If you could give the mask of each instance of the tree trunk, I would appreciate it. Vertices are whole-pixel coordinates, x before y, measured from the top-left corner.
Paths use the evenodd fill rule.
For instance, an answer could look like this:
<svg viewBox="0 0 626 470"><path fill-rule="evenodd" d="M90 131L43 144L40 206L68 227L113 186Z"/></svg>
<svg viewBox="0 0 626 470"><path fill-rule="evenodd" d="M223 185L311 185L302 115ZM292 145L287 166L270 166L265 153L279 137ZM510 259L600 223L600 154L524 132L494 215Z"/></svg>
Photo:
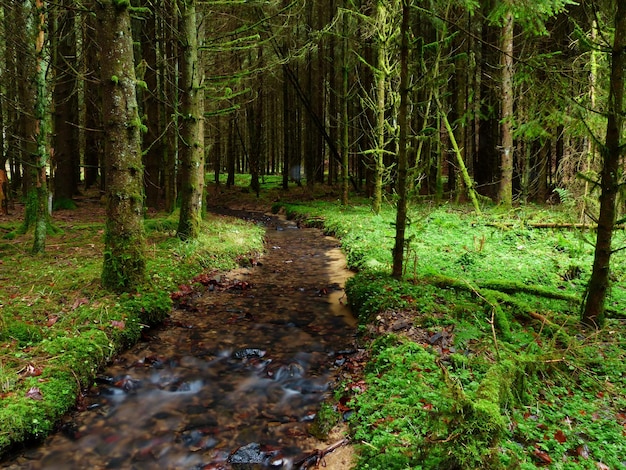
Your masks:
<svg viewBox="0 0 626 470"><path fill-rule="evenodd" d="M19 36L16 63L17 76L21 78L18 81L18 98L20 111L19 118L19 146L22 150L20 160L23 170L22 193L26 201L23 224L19 231L25 234L36 221L37 197L35 189L37 145L36 136L40 133L35 115L36 97L36 65L33 45L35 40L32 34L28 36L27 31L37 31L38 25L27 29L27 24L34 15L30 3L16 5L16 31L21 31L23 35ZM20 52L19 47L25 48Z"/></svg>
<svg viewBox="0 0 626 470"><path fill-rule="evenodd" d="M407 145L408 125L409 73L408 69L409 55L409 19L410 13L409 0L402 0L402 20L400 32L401 37L400 58L400 103L398 113L398 119L399 133L397 162L398 166L398 173L396 187L398 197L396 214L395 241L393 252L392 276L398 279L402 278L405 246L406 242L405 237L407 214Z"/></svg>
<svg viewBox="0 0 626 470"><path fill-rule="evenodd" d="M35 4L36 8L36 19L38 30L35 44L36 62L36 73L35 77L36 91L34 113L36 121L36 132L35 137L37 149L32 162L33 171L33 186L30 190L36 194L35 225L32 253L36 254L44 252L47 228L49 220L48 197L48 186L46 173L49 162L48 127L45 122L49 111L47 104L48 100L46 76L47 67L46 48L46 33L48 26L45 12L46 6L42 0L37 0Z"/></svg>
<svg viewBox="0 0 626 470"><path fill-rule="evenodd" d="M163 40L159 41L161 35L157 33L157 20L154 12L143 18L141 32L141 42L142 58L136 69L138 84L138 97L141 96L141 103L142 121L147 127L147 131L143 137L144 157L143 155L144 166L145 206L152 208L157 208L160 202L161 190L160 184L161 180L161 172L164 165L164 158L163 133L165 129L164 123L160 118L160 105L158 101L157 60L157 49L162 51L164 47ZM149 9L150 3L143 0L143 6Z"/></svg>
<svg viewBox="0 0 626 470"><path fill-rule="evenodd" d="M376 214L380 213L382 202L383 176L384 170L385 134L385 125L386 85L387 81L386 70L386 43L382 36L377 46L377 60L375 76L376 88L376 148L374 154L374 177L372 210ZM379 1L377 5L377 20L381 29L380 35L384 35L383 29L387 20L387 12L384 2Z"/></svg>
<svg viewBox="0 0 626 470"><path fill-rule="evenodd" d="M178 18L176 0L164 0L161 4L161 22L160 29L164 38L164 44L161 52L159 64L161 101L162 103L160 117L162 123L161 127L165 129L164 164L163 179L165 211L171 212L175 209L178 191L177 182L177 161L179 145L178 110L178 75L176 65L177 48L176 33L178 26Z"/></svg>
<svg viewBox="0 0 626 470"><path fill-rule="evenodd" d="M349 204L349 153L350 149L349 130L349 111L348 107L349 99L349 40L348 36L349 30L349 23L351 16L349 13L345 12L342 19L343 23L342 52L342 80L341 103L341 153L342 157L341 170L341 177L342 191L341 202L343 206Z"/></svg>
<svg viewBox="0 0 626 470"><path fill-rule="evenodd" d="M617 5L617 10L615 20L615 30L608 101L608 117L605 146L603 150L603 164L601 175L600 211L598 221L597 237L592 272L588 287L581 321L589 326L603 327L605 302L609 285L610 259L612 252L612 236L616 214L616 200L619 187L620 161L621 151L620 145L623 126L624 72L626 65L626 2L619 1Z"/></svg>
<svg viewBox="0 0 626 470"><path fill-rule="evenodd" d="M56 164L56 169L54 175L54 195L55 203L71 200L78 190L79 178L79 157L80 153L78 135L78 94L76 90L76 52L75 15L74 10L70 7L70 0L64 0L57 9L56 28L54 36L56 47L54 58L56 77L54 89L54 153L53 158Z"/></svg>
<svg viewBox="0 0 626 470"><path fill-rule="evenodd" d="M100 110L102 106L102 91L100 85L94 78L101 75L99 56L101 55L94 37L94 30L98 27L92 15L86 15L83 37L84 50L86 62L85 66L89 79L84 81L85 120L84 177L84 184L86 189L95 185L100 177L99 187L102 191L105 187L104 174L102 170L104 166L104 159L103 124Z"/></svg>
<svg viewBox="0 0 626 470"><path fill-rule="evenodd" d="M180 66L181 105L180 109L181 123L180 167L181 175L181 206L178 230L178 236L183 239L195 239L199 236L202 215L204 180L204 149L203 92L201 83L203 75L199 58L198 36L197 5L197 0L184 0L180 2L181 14L180 32L182 55Z"/></svg>
<svg viewBox="0 0 626 470"><path fill-rule="evenodd" d="M102 0L94 3L97 22L97 37L101 52L101 66L102 112L105 131L105 170L107 182L106 198L107 202L104 259L102 274L103 287L116 291L133 291L145 278L145 246L143 222L143 172L140 142L140 122L136 97L136 85L129 10L115 0Z"/></svg>
<svg viewBox="0 0 626 470"><path fill-rule="evenodd" d="M512 129L513 107L513 58L514 26L513 14L510 10L505 16L502 31L502 82L501 139L501 172L498 199L499 203L505 207L511 207L512 203L513 156L513 140Z"/></svg>

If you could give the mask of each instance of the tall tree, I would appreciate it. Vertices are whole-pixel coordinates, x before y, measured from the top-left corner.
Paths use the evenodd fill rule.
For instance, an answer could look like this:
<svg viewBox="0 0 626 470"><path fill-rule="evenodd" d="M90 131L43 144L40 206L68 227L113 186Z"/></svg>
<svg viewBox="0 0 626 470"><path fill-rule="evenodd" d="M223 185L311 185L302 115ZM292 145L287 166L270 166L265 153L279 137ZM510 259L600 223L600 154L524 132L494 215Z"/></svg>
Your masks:
<svg viewBox="0 0 626 470"><path fill-rule="evenodd" d="M133 291L145 278L145 247L143 217L143 171L141 151L141 122L139 117L136 95L136 84L129 8L131 2L120 0L99 0L93 3L97 22L97 39L101 52L101 62L102 111L105 133L105 168L107 184L106 197L106 219L105 242L102 281L104 287L116 291Z"/></svg>
<svg viewBox="0 0 626 470"><path fill-rule="evenodd" d="M395 241L393 252L392 276L399 279L403 274L404 253L406 241L405 237L407 218L407 151L408 129L409 83L410 79L409 72L409 36L410 31L409 24L410 9L409 0L402 0L402 20L400 30L401 39L400 52L400 103L398 113L398 121L399 133L397 162L398 166L398 172L396 188L398 198L396 214Z"/></svg>
<svg viewBox="0 0 626 470"><path fill-rule="evenodd" d="M180 109L181 131L180 156L181 188L181 206L178 229L178 236L183 239L196 239L199 234L202 215L204 180L204 145L203 96L202 83L203 75L202 64L199 58L198 36L197 5L197 0L181 0L180 5L181 10L180 29L180 36L182 56L180 60L180 76L181 102Z"/></svg>
<svg viewBox="0 0 626 470"><path fill-rule="evenodd" d="M605 300L609 286L610 260L612 253L612 237L616 216L616 202L620 184L620 162L623 151L622 142L624 115L624 71L626 67L626 2L617 1L617 8L615 16L614 40L611 55L611 70L607 108L607 122L605 144L601 151L602 158L600 207L593 267L587 290L582 316L582 321L587 325L601 327L604 323Z"/></svg>
<svg viewBox="0 0 626 470"><path fill-rule="evenodd" d="M31 162L33 173L32 186L28 192L34 195L31 199L35 205L34 213L35 217L35 226L32 252L36 254L45 251L45 242L49 216L48 205L48 185L46 172L49 161L49 152L48 133L46 121L48 112L47 81L46 77L48 61L46 46L47 41L46 32L48 28L45 3L41 0L35 0L37 32L35 43L35 50L36 64L34 81L36 86L34 114L36 123L35 130L36 151Z"/></svg>
<svg viewBox="0 0 626 470"><path fill-rule="evenodd" d="M79 158L80 154L78 136L78 96L76 72L77 68L77 50L75 12L72 6L73 0L63 0L56 8L53 35L54 88L53 92L54 106L54 126L53 145L54 151L53 158L56 168L54 175L54 192L55 204L59 204L62 200L66 205L78 190L79 178Z"/></svg>
<svg viewBox="0 0 626 470"><path fill-rule="evenodd" d="M501 205L505 207L511 207L512 203L513 185L513 153L514 149L513 144L513 106L514 102L513 89L513 67L514 21L513 13L509 8L504 16L501 35L502 39L501 48L502 60L501 81L501 153L500 166L501 170L498 196L498 200Z"/></svg>

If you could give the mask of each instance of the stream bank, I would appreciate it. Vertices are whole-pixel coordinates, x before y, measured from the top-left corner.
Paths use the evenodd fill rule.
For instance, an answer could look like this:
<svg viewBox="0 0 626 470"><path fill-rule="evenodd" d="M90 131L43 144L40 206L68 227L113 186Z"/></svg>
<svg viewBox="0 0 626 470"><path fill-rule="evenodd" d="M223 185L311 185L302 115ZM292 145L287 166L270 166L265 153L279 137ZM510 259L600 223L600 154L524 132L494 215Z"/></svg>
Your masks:
<svg viewBox="0 0 626 470"><path fill-rule="evenodd" d="M49 437L44 444L23 454L9 464L8 468L238 468L238 449L258 451L248 463L275 468L288 468L303 455L309 454L313 447L327 447L309 437L307 430L320 403L332 390L336 370L354 351L355 320L342 302L344 281L349 275L337 241L315 229L300 229L297 223L262 214L241 214L266 227L266 255L258 260L250 260L250 266L226 274L210 273L198 277L193 289L184 286L174 295L177 305L165 327L149 332L150 338L122 355L99 376L99 386L91 389L81 405L84 410L68 417L60 432ZM327 468L349 468L349 459L341 449L335 454L345 462L329 463L336 456L326 455Z"/></svg>

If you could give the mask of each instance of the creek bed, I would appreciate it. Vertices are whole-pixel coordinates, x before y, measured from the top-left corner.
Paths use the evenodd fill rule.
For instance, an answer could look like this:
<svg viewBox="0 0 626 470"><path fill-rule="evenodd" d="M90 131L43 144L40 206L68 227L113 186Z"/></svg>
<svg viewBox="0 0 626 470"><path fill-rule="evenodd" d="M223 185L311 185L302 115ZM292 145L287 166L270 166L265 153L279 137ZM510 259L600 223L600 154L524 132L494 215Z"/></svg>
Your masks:
<svg viewBox="0 0 626 470"><path fill-rule="evenodd" d="M351 353L355 334L355 320L342 302L344 282L349 275L337 239L325 236L317 229L301 228L294 222L263 214L241 214L266 227L266 253L249 268L242 268L226 274L207 273L195 290L177 295L177 306L164 326L148 333L148 338L117 358L98 378L98 386L90 390L83 403L84 411L74 413L61 425L61 431L51 436L40 446L28 450L2 466L17 469L117 468L144 469L292 468L297 459L308 452L311 441L307 430L321 402L332 390L336 370Z"/></svg>

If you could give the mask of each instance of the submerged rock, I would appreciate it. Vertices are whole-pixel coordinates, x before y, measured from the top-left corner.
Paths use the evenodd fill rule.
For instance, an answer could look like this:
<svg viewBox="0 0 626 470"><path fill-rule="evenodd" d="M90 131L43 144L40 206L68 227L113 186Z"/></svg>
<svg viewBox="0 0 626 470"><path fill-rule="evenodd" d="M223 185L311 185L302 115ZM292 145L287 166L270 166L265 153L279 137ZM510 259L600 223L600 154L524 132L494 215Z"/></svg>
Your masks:
<svg viewBox="0 0 626 470"><path fill-rule="evenodd" d="M237 449L229 456L228 461L236 470L251 470L265 467L274 468L285 468L287 460L282 457L281 450L266 448L258 443L250 443Z"/></svg>

